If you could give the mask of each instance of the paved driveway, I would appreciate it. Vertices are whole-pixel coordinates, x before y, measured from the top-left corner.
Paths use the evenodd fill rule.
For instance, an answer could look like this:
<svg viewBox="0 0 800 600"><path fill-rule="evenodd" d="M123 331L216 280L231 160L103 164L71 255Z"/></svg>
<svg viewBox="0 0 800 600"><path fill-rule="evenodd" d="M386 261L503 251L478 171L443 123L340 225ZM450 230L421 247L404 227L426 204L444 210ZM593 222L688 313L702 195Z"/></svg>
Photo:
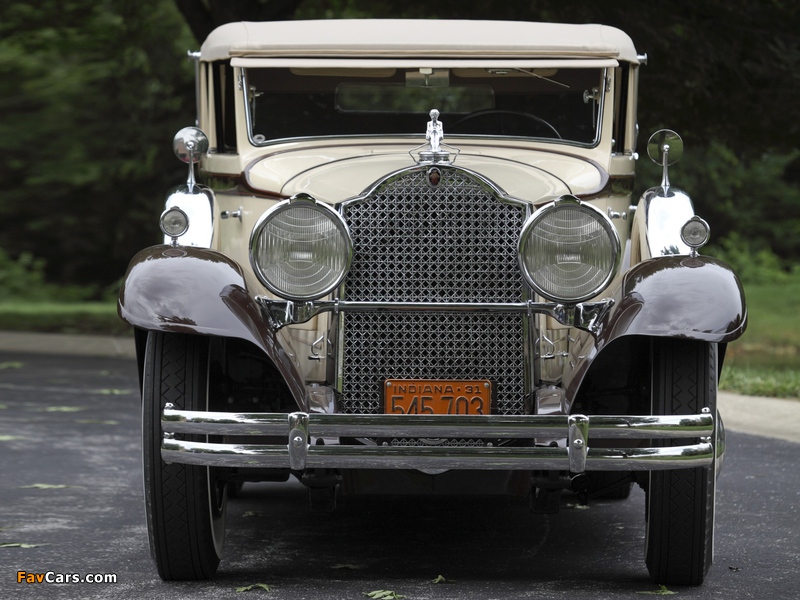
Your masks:
<svg viewBox="0 0 800 600"><path fill-rule="evenodd" d="M139 406L135 366L130 359L0 352L0 547L0 571L0 598L20 597L111 598L365 598L364 593L385 588L412 599L521 598L642 598L642 592L658 591L647 576L642 559L644 540L644 494L638 489L624 502L595 502L585 509L565 495L559 515L531 515L526 501L492 498L453 499L363 498L346 500L332 516L309 515L305 507L305 491L300 485L246 485L242 498L231 504L226 551L218 576L212 582L162 583L149 558L142 506L139 436ZM730 419L726 467L719 481L715 564L703 587L671 590L686 598L796 598L800 583L798 571L797 520L800 490L796 443L737 432ZM19 573L61 575L114 574L117 583L17 583ZM262 583L271 589L255 588L243 595L235 589ZM430 583L440 575L453 583Z"/></svg>

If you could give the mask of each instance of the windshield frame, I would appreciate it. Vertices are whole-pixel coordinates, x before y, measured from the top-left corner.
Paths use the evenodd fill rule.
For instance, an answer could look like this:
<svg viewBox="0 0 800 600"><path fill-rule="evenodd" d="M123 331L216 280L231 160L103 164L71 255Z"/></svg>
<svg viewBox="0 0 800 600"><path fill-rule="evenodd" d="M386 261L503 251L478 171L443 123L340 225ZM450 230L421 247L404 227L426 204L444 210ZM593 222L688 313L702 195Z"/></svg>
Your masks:
<svg viewBox="0 0 800 600"><path fill-rule="evenodd" d="M301 62L285 59L246 59L240 58L230 61L238 72L239 89L244 105L245 124L248 141L254 147L267 147L280 144L322 139L385 139L403 139L418 140L425 137L424 121L421 121L419 135L414 133L385 133L373 134L365 133L291 136L260 140L256 138L251 110L251 100L247 72L248 68L275 67L287 67L310 68L309 64L315 68L374 68L378 66L391 66L398 69L418 66L405 62L387 61L366 61L318 60ZM618 66L618 61L605 59L588 61L524 61L528 66L523 66L518 62L510 66L496 68L597 68L602 68L601 83L598 90L597 113L594 124L595 132L594 139L586 142L561 138L494 134L445 132L448 138L495 141L517 141L555 144L587 149L597 148L602 140L608 100L614 73L614 66ZM426 61L425 65L434 65L433 69L446 68L463 68L476 67L474 60L467 64L461 61ZM491 68L495 65L482 62L476 68ZM506 66L509 61L503 61Z"/></svg>

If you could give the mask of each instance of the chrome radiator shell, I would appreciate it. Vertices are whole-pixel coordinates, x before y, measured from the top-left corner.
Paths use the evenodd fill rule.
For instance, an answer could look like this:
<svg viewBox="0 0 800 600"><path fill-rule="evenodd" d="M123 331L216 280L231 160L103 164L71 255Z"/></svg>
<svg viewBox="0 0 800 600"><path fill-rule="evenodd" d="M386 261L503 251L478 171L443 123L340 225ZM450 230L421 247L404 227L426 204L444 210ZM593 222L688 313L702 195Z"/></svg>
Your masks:
<svg viewBox="0 0 800 600"><path fill-rule="evenodd" d="M519 303L528 298L519 269L517 247L519 234L530 209L528 204L505 197L504 193L478 174L450 165L418 165L391 175L357 199L343 203L342 212L353 239L353 263L340 291L340 298L347 302L398 302L443 303L448 302ZM529 319L523 314L436 310L363 312L351 311L339 314L337 385L339 393L338 412L350 414L378 414L383 412L383 382L388 379L490 379L493 384L492 413L510 415L525 414L531 378L528 372ZM431 169L437 169L436 185L431 183Z"/></svg>

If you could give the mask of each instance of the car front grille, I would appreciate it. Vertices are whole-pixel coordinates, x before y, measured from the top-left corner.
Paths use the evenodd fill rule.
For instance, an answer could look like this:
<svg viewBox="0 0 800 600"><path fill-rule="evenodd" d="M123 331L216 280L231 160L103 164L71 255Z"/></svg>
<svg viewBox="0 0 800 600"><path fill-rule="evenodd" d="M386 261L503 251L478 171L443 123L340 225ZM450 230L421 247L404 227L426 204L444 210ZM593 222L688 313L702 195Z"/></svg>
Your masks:
<svg viewBox="0 0 800 600"><path fill-rule="evenodd" d="M524 206L498 200L492 189L476 176L455 167L442 166L439 186L428 185L427 167L416 167L400 173L377 186L365 199L346 204L343 213L354 243L353 263L344 283L344 299L351 301L396 302L471 302L498 303L521 302L524 294L517 256L517 241L527 212ZM348 312L341 314L342 376L339 411L346 413L383 413L383 383L389 379L445 379L462 380L489 379L493 386L493 414L523 414L525 405L525 319L519 314L433 310L409 312Z"/></svg>

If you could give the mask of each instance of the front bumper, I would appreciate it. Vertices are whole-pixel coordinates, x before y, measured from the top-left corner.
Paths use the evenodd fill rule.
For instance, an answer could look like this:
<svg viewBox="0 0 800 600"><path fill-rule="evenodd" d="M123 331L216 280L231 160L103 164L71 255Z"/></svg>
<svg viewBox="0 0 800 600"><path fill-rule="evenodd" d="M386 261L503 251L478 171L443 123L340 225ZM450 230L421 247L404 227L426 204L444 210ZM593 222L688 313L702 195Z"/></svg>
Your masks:
<svg viewBox="0 0 800 600"><path fill-rule="evenodd" d="M642 416L526 415L522 416L372 415L311 414L298 412L288 414L207 412L178 410L168 403L162 414L162 457L166 462L208 466L286 468L299 471L315 468L394 469L560 470L581 473L588 471L628 471L661 470L712 466L714 458L714 419L710 413L674 416ZM433 438L458 437L533 440L537 438L566 438L566 447L541 446L456 447L448 446L312 445L313 438L384 438L388 437ZM175 434L217 436L287 436L288 444L272 445L202 442L176 439ZM647 440L679 439L696 442L680 446L621 448L591 447L590 441L598 439Z"/></svg>

